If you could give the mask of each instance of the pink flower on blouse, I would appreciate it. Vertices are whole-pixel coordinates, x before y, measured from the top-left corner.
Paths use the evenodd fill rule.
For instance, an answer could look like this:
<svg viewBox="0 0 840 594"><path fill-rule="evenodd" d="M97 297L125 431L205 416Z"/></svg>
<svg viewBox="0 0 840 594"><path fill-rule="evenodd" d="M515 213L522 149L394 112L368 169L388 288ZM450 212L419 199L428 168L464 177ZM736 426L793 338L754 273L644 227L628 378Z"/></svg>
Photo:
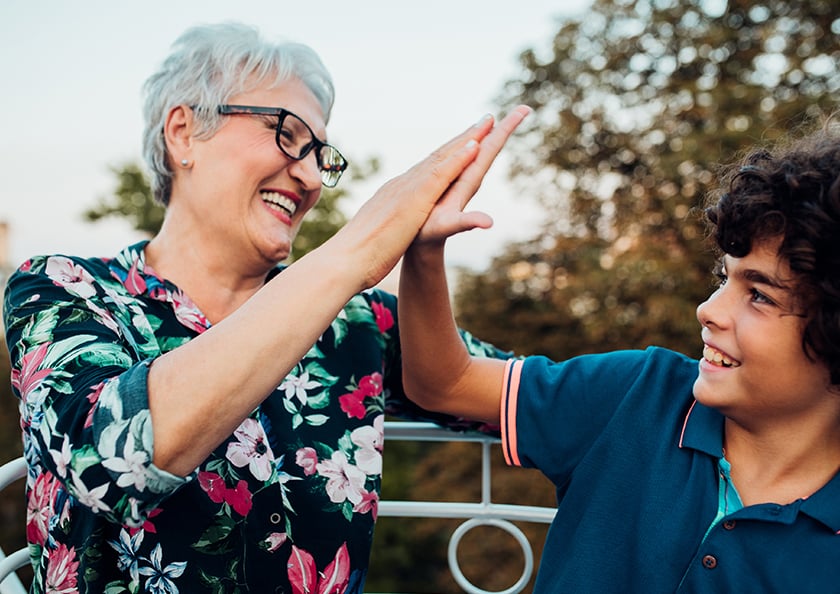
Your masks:
<svg viewBox="0 0 840 594"><path fill-rule="evenodd" d="M68 548L63 544L59 544L57 548L53 550L46 549L47 563L47 569L44 587L46 593L65 594L69 594L77 592L77 572L79 563L76 559L76 553L74 547Z"/></svg>
<svg viewBox="0 0 840 594"><path fill-rule="evenodd" d="M60 487L58 480L50 472L43 472L36 479L28 498L26 523L27 541L42 545L47 541L49 521L54 514L53 503Z"/></svg>
<svg viewBox="0 0 840 594"><path fill-rule="evenodd" d="M147 288L144 276L138 271L138 261L135 260L132 264L128 272L124 285L131 295L135 295L135 296L144 294Z"/></svg>
<svg viewBox="0 0 840 594"><path fill-rule="evenodd" d="M381 394L383 389L383 376L378 371L361 378L356 389L349 393L339 396L339 401L341 409L350 417L361 419L366 415L367 411L364 402L365 398L375 397Z"/></svg>
<svg viewBox="0 0 840 594"><path fill-rule="evenodd" d="M49 345L48 343L42 343L35 348L27 351L20 359L20 370L16 369L11 369L11 383L13 387L17 389L23 400L25 400L27 395L39 387L42 381L52 372L51 368L40 369L40 367L45 359Z"/></svg>
<svg viewBox="0 0 840 594"><path fill-rule="evenodd" d="M304 447L297 450L296 455L296 463L303 469L306 476L310 476L316 473L316 467L318 460L317 454L313 447Z"/></svg>
<svg viewBox="0 0 840 594"><path fill-rule="evenodd" d="M204 471L200 471L197 478L202 489L207 493L209 498L215 503L222 503L225 499L225 493L227 489L224 479L218 474Z"/></svg>
<svg viewBox="0 0 840 594"><path fill-rule="evenodd" d="M222 477L216 473L201 471L198 475L199 486L207 493L209 498L215 503L226 503L232 507L234 511L243 516L247 516L252 507L252 494L248 489L246 480L239 480L235 488L229 488Z"/></svg>
<svg viewBox="0 0 840 594"><path fill-rule="evenodd" d="M354 504L359 503L362 498L366 477L364 472L349 462L345 454L340 451L334 451L330 460L325 460L317 465L318 474L327 478L326 491L331 501L335 503L342 503L347 500Z"/></svg>
<svg viewBox="0 0 840 594"><path fill-rule="evenodd" d="M353 455L357 466L368 475L380 475L382 472L382 454L384 438L384 415L380 415L374 421L373 426L367 426L359 427L353 430L350 435L350 439L358 448Z"/></svg>
<svg viewBox="0 0 840 594"><path fill-rule="evenodd" d="M263 548L268 552L272 553L279 549L288 539L287 534L279 532L272 532L262 541L261 546Z"/></svg>
<svg viewBox="0 0 840 594"><path fill-rule="evenodd" d="M154 508L147 516L141 527L126 527L129 536L134 536L138 532L142 531L150 533L156 534L156 528L150 520L164 511L160 508Z"/></svg>
<svg viewBox="0 0 840 594"><path fill-rule="evenodd" d="M92 391L86 397L91 404L86 417L84 428L88 428L92 426L93 416L102 391L106 382L102 382L92 387Z"/></svg>
<svg viewBox="0 0 840 594"><path fill-rule="evenodd" d="M343 543L336 553L332 562L319 573L310 553L293 545L291 554L287 564L289 578L292 588L292 594L343 594L349 582L350 570L350 561L346 543Z"/></svg>
<svg viewBox="0 0 840 594"><path fill-rule="evenodd" d="M225 500L237 513L243 516L247 516L252 507L252 495L248 489L246 481L240 479L235 488L226 490Z"/></svg>
<svg viewBox="0 0 840 594"><path fill-rule="evenodd" d="M374 397L380 395L383 389L383 378L382 374L378 372L371 373L373 374L362 377L359 383L358 389L367 397Z"/></svg>
<svg viewBox="0 0 840 594"><path fill-rule="evenodd" d="M208 328L209 324L205 316L199 311L197 307L187 295L180 291L176 291L167 293L167 298L172 302L176 316L181 324L198 332L203 332Z"/></svg>
<svg viewBox="0 0 840 594"><path fill-rule="evenodd" d="M374 521L377 519L379 495L374 491L370 492L363 492L361 501L354 505L353 511L362 514L371 512Z"/></svg>
<svg viewBox="0 0 840 594"><path fill-rule="evenodd" d="M96 294L94 287L94 279L91 274L68 258L63 256L53 256L48 259L45 268L45 272L49 278L51 278L56 285L64 288L69 292L83 298L90 298Z"/></svg>
<svg viewBox="0 0 840 594"><path fill-rule="evenodd" d="M339 401L341 409L350 417L361 419L365 416L366 410L363 400L364 402L365 395L358 390L353 391L353 392L339 396Z"/></svg>
<svg viewBox="0 0 840 594"><path fill-rule="evenodd" d="M376 323L381 333L384 333L395 325L392 311L380 303L372 302L371 307L374 314Z"/></svg>
<svg viewBox="0 0 840 594"><path fill-rule="evenodd" d="M261 424L253 418L246 418L239 427L235 430L234 435L238 441L229 443L226 456L234 465L241 468L247 466L254 477L262 481L268 480L272 474L274 457L272 451L268 446L266 434Z"/></svg>

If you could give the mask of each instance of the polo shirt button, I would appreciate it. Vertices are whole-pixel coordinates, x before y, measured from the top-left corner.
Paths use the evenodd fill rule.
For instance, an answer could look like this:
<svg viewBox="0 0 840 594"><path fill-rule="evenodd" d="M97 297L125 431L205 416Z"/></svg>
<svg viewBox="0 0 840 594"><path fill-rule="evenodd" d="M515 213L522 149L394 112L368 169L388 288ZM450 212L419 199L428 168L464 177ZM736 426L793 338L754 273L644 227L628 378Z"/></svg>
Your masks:
<svg viewBox="0 0 840 594"><path fill-rule="evenodd" d="M732 520L728 520L723 523L723 525L724 529L729 530L735 529L736 521Z"/></svg>
<svg viewBox="0 0 840 594"><path fill-rule="evenodd" d="M705 555L702 559L702 563L705 568L710 569L714 569L717 564L717 559L712 555Z"/></svg>
<svg viewBox="0 0 840 594"><path fill-rule="evenodd" d="M282 519L282 518L281 514L275 512L271 514L269 519L272 524L276 525L281 523Z"/></svg>

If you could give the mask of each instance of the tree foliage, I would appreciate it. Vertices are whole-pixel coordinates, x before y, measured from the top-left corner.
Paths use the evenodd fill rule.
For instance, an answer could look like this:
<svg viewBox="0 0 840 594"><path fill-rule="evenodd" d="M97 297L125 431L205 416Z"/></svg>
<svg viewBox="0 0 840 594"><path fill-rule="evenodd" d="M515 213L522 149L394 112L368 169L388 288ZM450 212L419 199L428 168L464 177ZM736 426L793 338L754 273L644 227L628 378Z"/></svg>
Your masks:
<svg viewBox="0 0 840 594"><path fill-rule="evenodd" d="M460 321L477 334L523 352L539 351L559 358L587 351L659 344L697 355L698 328L693 311L710 291L712 256L706 245L700 214L704 196L714 187L716 167L751 145L772 141L816 115L834 108L840 85L840 26L834 1L806 0L596 0L584 16L562 22L545 58L532 49L521 54L522 75L507 83L499 100L506 110L518 103L530 104L536 110L507 150L514 156L512 175L524 194L534 196L545 209L546 221L532 241L509 247L486 273L464 273L456 298Z"/></svg>
<svg viewBox="0 0 840 594"><path fill-rule="evenodd" d="M165 214L165 208L154 200L149 182L143 170L137 163L127 163L119 167L109 168L116 178L116 186L111 197L100 198L97 205L88 209L83 212L83 217L90 222L96 222L109 217L119 217L127 219L133 228L152 237L160 228Z"/></svg>

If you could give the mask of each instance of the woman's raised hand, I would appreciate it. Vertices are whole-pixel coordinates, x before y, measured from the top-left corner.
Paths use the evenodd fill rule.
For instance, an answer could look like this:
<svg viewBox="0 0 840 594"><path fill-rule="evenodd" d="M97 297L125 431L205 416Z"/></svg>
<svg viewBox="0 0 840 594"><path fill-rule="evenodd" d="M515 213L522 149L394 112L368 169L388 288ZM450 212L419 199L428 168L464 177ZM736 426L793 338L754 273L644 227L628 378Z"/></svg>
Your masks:
<svg viewBox="0 0 840 594"><path fill-rule="evenodd" d="M412 241L443 241L447 237L458 232L491 224L489 217L482 213L464 213L463 209L478 189L489 168L511 134L531 111L527 106L519 106L494 126L493 117L487 116L439 148L407 171L384 184L334 238L336 247L357 255L367 266L364 287L374 286L393 268Z"/></svg>
<svg viewBox="0 0 840 594"><path fill-rule="evenodd" d="M476 158L455 181L436 205L417 236L415 244L440 243L454 234L476 228L489 228L492 224L491 216L479 211L464 212L464 209L480 187L482 180L509 137L531 112L529 107L520 105L504 117L497 125L493 126L493 119L488 114L479 126L489 126L488 133L481 142L479 153Z"/></svg>

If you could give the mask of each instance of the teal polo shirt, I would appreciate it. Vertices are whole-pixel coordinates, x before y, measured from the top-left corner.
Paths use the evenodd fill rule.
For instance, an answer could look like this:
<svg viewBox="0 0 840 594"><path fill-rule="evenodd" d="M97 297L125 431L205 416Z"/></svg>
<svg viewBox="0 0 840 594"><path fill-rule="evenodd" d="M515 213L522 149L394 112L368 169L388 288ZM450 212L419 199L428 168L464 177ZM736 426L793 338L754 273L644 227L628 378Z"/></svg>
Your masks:
<svg viewBox="0 0 840 594"><path fill-rule="evenodd" d="M556 485L558 511L547 536L535 589L537 594L558 593L771 593L798 594L840 592L840 479L838 475L812 496L786 505L766 504L747 506L727 515L713 526L719 503L718 463L722 455L724 416L694 400L691 390L698 373L698 361L663 348L582 356L558 364L542 356L509 361L501 408L503 452L510 465L538 468Z"/></svg>

